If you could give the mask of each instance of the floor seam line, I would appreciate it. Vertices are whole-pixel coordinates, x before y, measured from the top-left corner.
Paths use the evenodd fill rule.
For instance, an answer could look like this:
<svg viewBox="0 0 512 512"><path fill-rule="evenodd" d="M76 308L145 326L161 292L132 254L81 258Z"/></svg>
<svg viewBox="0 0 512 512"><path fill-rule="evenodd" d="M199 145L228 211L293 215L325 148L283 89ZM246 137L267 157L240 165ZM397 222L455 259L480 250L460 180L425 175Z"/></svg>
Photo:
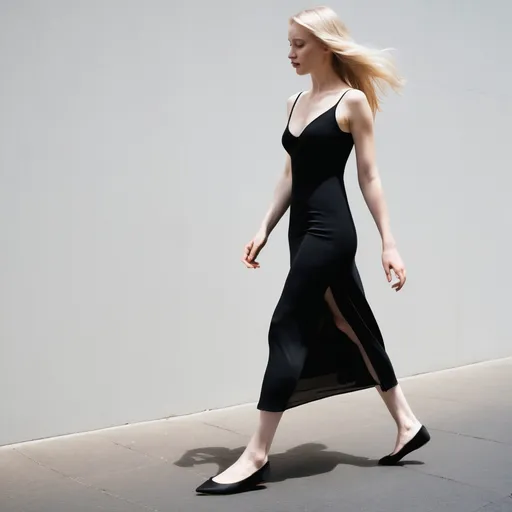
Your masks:
<svg viewBox="0 0 512 512"><path fill-rule="evenodd" d="M476 436L468 434L461 433L449 430L432 427L429 427L429 430L441 432L448 433L459 436L477 440L481 440L507 446L512 446L512 444L507 442L499 441L492 439Z"/></svg>

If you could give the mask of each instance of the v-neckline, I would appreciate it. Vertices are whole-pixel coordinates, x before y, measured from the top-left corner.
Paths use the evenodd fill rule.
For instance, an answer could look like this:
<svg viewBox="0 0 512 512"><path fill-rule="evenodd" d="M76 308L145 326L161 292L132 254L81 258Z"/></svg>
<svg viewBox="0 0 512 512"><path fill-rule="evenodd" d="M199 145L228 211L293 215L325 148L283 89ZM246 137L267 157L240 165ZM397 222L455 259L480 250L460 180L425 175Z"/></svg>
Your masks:
<svg viewBox="0 0 512 512"><path fill-rule="evenodd" d="M342 92L340 98L336 102L336 103L326 110L318 115L303 128L299 135L295 135L291 132L289 127L293 112L297 103L299 99L303 92L300 93L295 102L290 113L290 114L286 128L289 134L295 139L299 139L310 126L338 105L348 91L353 88L349 88Z"/></svg>
<svg viewBox="0 0 512 512"><path fill-rule="evenodd" d="M337 106L337 102L336 104L332 106L328 109L317 116L305 126L302 130L299 135L295 135L290 131L289 127L291 118L288 122L287 127L287 129L290 135L294 138L299 139L307 129L310 126L331 110Z"/></svg>

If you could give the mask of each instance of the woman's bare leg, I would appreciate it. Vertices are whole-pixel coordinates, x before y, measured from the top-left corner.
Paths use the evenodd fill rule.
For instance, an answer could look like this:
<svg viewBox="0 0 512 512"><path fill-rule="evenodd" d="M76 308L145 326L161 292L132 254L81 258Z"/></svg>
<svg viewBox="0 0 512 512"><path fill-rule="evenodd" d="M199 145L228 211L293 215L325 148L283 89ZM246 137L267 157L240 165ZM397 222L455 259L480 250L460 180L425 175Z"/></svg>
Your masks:
<svg viewBox="0 0 512 512"><path fill-rule="evenodd" d="M251 438L243 453L235 463L214 478L215 482L224 484L238 482L250 476L267 462L269 453L273 439L282 416L284 412L275 412L259 411L259 423L256 431Z"/></svg>
<svg viewBox="0 0 512 512"><path fill-rule="evenodd" d="M391 454L398 452L406 443L412 439L421 428L421 424L412 411L399 384L398 384L390 390L383 392L378 385L376 388L396 423L398 431L395 448Z"/></svg>
<svg viewBox="0 0 512 512"><path fill-rule="evenodd" d="M381 390L380 385L375 386L394 420L397 426L397 435L396 444L392 454L398 452L407 442L411 440L421 427L421 424L412 411L399 384L385 392ZM371 375L376 382L379 382L375 371L369 360L367 355L355 333L350 326L339 310L331 292L330 287L326 292L325 299L330 309L334 316L334 320L337 328L344 332L358 347L365 363Z"/></svg>

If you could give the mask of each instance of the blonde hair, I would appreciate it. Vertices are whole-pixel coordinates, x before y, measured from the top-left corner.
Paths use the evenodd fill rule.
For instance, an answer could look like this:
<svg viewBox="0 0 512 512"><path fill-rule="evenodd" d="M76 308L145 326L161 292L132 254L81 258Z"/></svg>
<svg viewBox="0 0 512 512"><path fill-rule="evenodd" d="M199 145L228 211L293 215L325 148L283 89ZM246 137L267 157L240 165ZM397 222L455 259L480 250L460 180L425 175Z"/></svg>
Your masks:
<svg viewBox="0 0 512 512"><path fill-rule="evenodd" d="M290 22L295 22L308 30L331 50L333 67L337 75L351 87L362 91L366 96L373 114L380 110L380 100L377 91L384 92L386 87L390 87L397 92L401 89L405 82L398 74L393 61L387 53L389 49L377 50L357 44L351 37L346 27L331 8L324 6L320 6L315 8L303 10L290 18Z"/></svg>

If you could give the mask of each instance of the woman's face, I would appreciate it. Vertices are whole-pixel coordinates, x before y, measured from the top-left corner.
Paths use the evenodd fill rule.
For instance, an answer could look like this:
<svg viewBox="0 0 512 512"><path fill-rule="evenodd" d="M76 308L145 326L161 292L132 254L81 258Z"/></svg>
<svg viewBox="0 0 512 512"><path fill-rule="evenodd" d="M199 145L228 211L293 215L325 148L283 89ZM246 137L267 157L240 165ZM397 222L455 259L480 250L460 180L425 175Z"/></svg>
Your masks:
<svg viewBox="0 0 512 512"><path fill-rule="evenodd" d="M294 22L289 25L288 38L290 46L290 51L288 56L298 75L304 75L309 73L313 70L323 65L324 61L329 53L327 49L309 30Z"/></svg>

